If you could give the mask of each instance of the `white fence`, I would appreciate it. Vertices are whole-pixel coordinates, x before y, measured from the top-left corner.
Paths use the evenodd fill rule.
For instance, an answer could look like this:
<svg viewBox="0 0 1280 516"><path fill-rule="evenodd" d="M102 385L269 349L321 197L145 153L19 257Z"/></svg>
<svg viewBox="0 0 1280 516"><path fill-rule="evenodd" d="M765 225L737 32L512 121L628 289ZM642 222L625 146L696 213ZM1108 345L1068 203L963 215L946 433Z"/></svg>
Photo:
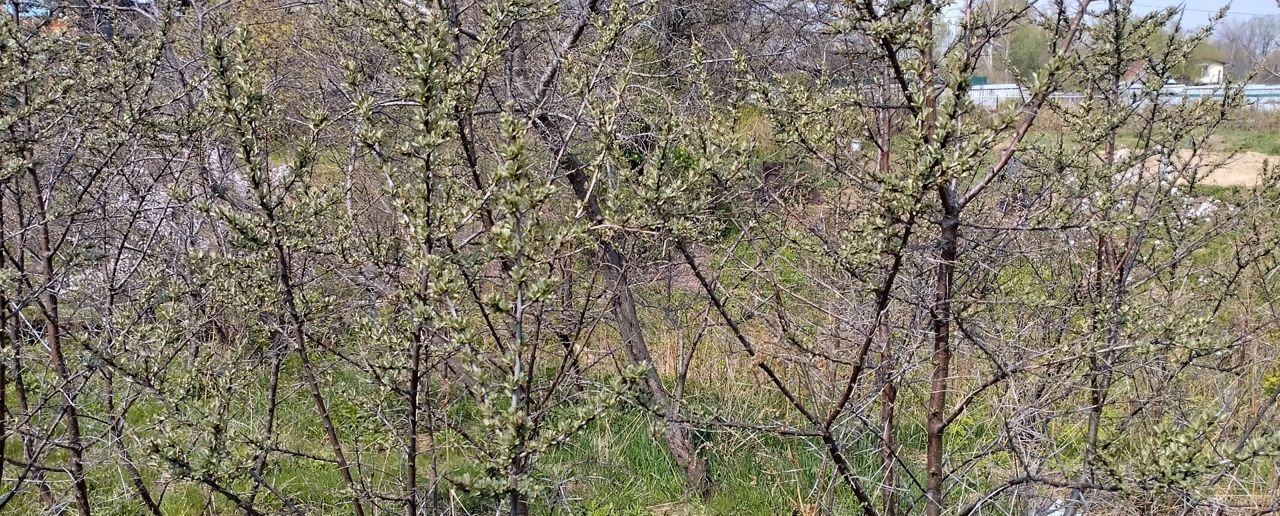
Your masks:
<svg viewBox="0 0 1280 516"><path fill-rule="evenodd" d="M976 105L989 109L993 109L1006 102L1022 102L1030 99L1030 92L1016 84L989 84L970 86L969 97Z"/></svg>

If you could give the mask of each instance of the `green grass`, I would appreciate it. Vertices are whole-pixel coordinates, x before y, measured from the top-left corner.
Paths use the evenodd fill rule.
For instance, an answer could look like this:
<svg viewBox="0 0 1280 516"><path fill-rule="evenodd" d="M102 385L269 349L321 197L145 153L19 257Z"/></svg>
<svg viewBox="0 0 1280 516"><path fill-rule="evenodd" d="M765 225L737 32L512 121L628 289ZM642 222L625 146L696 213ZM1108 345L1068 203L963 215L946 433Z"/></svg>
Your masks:
<svg viewBox="0 0 1280 516"><path fill-rule="evenodd" d="M1280 130L1261 128L1231 127L1221 127L1214 132L1215 150L1223 152L1256 152L1280 157ZM1078 139L1075 135L1054 130L1040 130L1029 133L1025 142L1032 144L1048 145L1061 140L1067 145L1078 144ZM1117 143L1122 147L1132 148L1138 144L1136 135L1129 131L1125 131L1118 136Z"/></svg>
<svg viewBox="0 0 1280 516"><path fill-rule="evenodd" d="M703 456L708 457L714 485L710 499L688 498L680 470L664 447L658 429L650 417L635 410L617 413L594 424L573 444L545 458L549 470L568 473L566 491L572 506L586 508L588 514L788 514L814 504L851 511L853 500L837 485L833 499L814 499L827 495L819 476L830 478L833 472L814 442L802 438L782 437L739 431L715 431L702 433Z"/></svg>
<svg viewBox="0 0 1280 516"><path fill-rule="evenodd" d="M1271 155L1280 156L1280 131L1272 130L1260 130L1236 128L1224 128L1215 133L1223 139L1226 150L1237 151L1251 151Z"/></svg>

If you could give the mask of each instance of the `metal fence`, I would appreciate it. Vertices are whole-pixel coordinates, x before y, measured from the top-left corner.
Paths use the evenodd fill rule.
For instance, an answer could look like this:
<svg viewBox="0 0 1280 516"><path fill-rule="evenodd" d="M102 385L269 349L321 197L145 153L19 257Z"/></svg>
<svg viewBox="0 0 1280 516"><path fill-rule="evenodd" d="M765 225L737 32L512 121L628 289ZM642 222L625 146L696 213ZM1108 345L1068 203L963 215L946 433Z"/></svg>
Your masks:
<svg viewBox="0 0 1280 516"><path fill-rule="evenodd" d="M989 109L994 109L1007 102L1024 102L1030 98L1030 91L1015 84L972 85L969 97L974 104ZM1163 102L1173 104L1191 101L1222 98L1226 92L1225 87L1216 85L1202 86L1193 86L1170 84L1161 88L1158 98ZM1251 109L1262 111L1280 111L1280 85L1268 85L1250 84L1242 87L1242 94ZM1085 95L1078 93L1062 92L1051 95L1050 100L1059 105L1068 106L1077 105L1085 99ZM1143 85L1136 84L1126 89L1126 95L1136 102L1144 101Z"/></svg>

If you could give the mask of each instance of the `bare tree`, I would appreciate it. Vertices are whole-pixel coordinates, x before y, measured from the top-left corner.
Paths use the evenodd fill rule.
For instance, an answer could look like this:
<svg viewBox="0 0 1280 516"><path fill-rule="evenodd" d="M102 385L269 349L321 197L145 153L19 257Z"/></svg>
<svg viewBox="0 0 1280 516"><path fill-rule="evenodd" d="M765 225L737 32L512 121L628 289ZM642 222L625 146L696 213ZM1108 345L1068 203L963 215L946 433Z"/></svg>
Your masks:
<svg viewBox="0 0 1280 516"><path fill-rule="evenodd" d="M1231 19L1222 22L1215 32L1215 40L1225 59L1231 67L1231 72L1239 79L1256 72L1255 81L1265 83L1275 83L1280 77L1276 72L1276 53L1280 46L1280 17L1257 16L1244 19Z"/></svg>

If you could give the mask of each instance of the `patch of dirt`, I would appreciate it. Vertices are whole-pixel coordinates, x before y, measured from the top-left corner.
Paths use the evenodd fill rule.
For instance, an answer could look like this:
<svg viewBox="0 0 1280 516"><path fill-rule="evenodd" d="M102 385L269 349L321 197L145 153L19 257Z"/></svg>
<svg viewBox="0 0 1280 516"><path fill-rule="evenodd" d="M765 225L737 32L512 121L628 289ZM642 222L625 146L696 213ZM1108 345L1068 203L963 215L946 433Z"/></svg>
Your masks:
<svg viewBox="0 0 1280 516"><path fill-rule="evenodd" d="M1202 183L1215 186L1250 187L1256 185L1263 170L1264 162L1275 163L1280 162L1280 157L1249 151L1244 151L1232 155L1217 152L1203 153L1196 158L1198 163L1215 167L1206 177L1202 179Z"/></svg>

